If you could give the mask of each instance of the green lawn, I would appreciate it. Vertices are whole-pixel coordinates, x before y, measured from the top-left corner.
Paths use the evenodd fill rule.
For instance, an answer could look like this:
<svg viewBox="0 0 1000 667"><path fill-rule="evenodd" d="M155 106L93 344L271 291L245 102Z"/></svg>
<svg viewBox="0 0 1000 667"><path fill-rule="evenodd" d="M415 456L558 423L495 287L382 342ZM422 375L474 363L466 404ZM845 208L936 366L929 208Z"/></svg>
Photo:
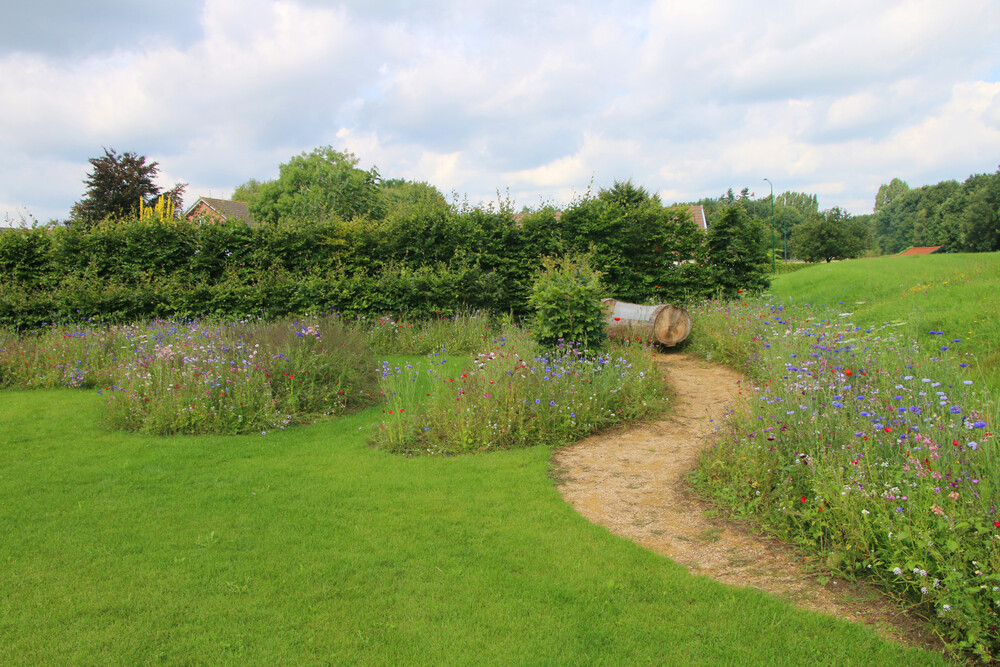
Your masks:
<svg viewBox="0 0 1000 667"><path fill-rule="evenodd" d="M101 397L92 391L42 390L0 392L0 664L140 664L144 663L359 664L939 664L939 657L890 645L864 627L805 612L757 592L730 588L689 574L683 568L587 522L562 501L548 476L550 451L547 447L462 457L403 458L370 448L365 440L379 410L262 436L161 438L106 431L98 426Z"/></svg>

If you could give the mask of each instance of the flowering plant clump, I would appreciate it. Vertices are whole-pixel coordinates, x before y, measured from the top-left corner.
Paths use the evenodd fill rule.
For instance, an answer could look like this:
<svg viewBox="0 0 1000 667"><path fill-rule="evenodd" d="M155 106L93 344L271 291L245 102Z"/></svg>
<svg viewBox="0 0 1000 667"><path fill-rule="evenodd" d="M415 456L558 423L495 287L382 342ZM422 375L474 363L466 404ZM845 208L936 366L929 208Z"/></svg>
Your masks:
<svg viewBox="0 0 1000 667"><path fill-rule="evenodd" d="M664 387L661 376L653 369L653 352L642 345L621 346L598 356L586 356L576 344L564 343L546 352L521 329L506 325L483 351L468 358L449 358L445 350L429 355L424 365L383 366L384 416L375 436L375 443L391 451L412 454L450 454L511 448L538 444L563 445L595 430L650 414L662 404Z"/></svg>
<svg viewBox="0 0 1000 667"><path fill-rule="evenodd" d="M208 321L155 321L142 325L112 326L53 326L32 336L0 339L0 379L5 385L23 387L96 387L107 403L107 423L116 428L157 433L248 433L280 428L293 421L303 421L356 409L372 403L377 376L377 363L361 329L334 316L269 323L245 321L227 323Z"/></svg>
<svg viewBox="0 0 1000 667"><path fill-rule="evenodd" d="M1000 649L1000 513L1000 459L997 455L998 400L979 390L960 337L934 330L926 334L944 338L931 357L902 333L898 322L869 327L854 326L850 313L787 306L754 300L735 304L708 303L691 313L700 324L693 343L703 354L741 361L751 379L739 389L747 404L732 415L717 444L702 459L698 478L714 495L740 511L764 517L771 526L824 556L828 566L838 571L869 576L910 601L914 609L940 621L951 644L990 660Z"/></svg>

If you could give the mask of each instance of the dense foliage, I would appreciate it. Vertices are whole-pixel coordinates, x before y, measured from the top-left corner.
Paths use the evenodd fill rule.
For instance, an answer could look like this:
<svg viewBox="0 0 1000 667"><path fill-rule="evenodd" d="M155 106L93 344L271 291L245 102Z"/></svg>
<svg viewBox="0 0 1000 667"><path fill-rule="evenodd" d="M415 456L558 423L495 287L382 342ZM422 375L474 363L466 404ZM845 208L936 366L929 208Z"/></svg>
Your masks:
<svg viewBox="0 0 1000 667"><path fill-rule="evenodd" d="M158 214L128 219L108 218L93 225L11 230L0 235L0 325L26 330L48 322L89 319L120 322L211 314L228 319L248 315L276 318L290 313L339 311L349 315L395 314L422 317L479 309L525 316L534 276L545 257L589 253L593 268L602 273L609 295L625 300L685 303L713 294L719 287L703 233L696 228L684 207L664 207L652 196L622 203L611 196L586 197L561 213L546 209L516 220L508 206L452 209L430 185L394 182L380 190L385 216L341 218L334 212L280 216L277 222L248 226L240 222L185 221ZM727 274L724 289L758 289L766 284L763 266L744 264L739 274ZM717 249L742 240L719 233L714 236Z"/></svg>
<svg viewBox="0 0 1000 667"><path fill-rule="evenodd" d="M535 312L531 336L544 347L554 348L563 342L572 342L580 345L585 349L598 349L607 337L607 323L601 305L602 288L599 273L593 270L585 257L556 260L547 259L543 262L544 268L537 277L529 301Z"/></svg>
<svg viewBox="0 0 1000 667"><path fill-rule="evenodd" d="M882 185L876 198L873 220L878 244L884 253L896 253L913 246L932 246L943 245L954 251L975 252L990 252L1000 250L1000 170L993 174L974 174L961 184L953 180L912 189L900 179L894 179L888 184Z"/></svg>
<svg viewBox="0 0 1000 667"><path fill-rule="evenodd" d="M708 230L708 250L712 265L714 281L724 296L731 297L742 291L759 291L767 288L768 280L762 269L767 261L763 243L763 227L755 220L751 218L741 206L731 206L724 210L716 223Z"/></svg>
<svg viewBox="0 0 1000 667"><path fill-rule="evenodd" d="M797 226L791 235L790 246L795 256L810 262L816 262L859 257L870 244L870 231L868 225L862 220L852 216L836 206L820 215L812 216L808 221Z"/></svg>

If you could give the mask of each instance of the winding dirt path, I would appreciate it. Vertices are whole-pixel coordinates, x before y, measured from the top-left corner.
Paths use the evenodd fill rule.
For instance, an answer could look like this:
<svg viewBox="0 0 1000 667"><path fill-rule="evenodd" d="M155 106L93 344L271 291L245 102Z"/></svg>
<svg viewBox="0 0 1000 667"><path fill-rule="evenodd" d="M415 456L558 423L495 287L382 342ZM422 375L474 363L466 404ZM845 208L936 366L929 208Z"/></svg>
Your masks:
<svg viewBox="0 0 1000 667"><path fill-rule="evenodd" d="M700 450L710 445L715 428L722 427L727 412L737 407L742 377L734 370L674 351L656 356L676 394L673 409L666 419L588 438L555 454L553 464L561 495L589 520L688 567L693 573L709 576L728 585L758 588L807 609L873 625L884 635L911 645L938 646L925 627L872 589L836 580L822 586L808 573L801 558L782 543L754 534L741 524L719 518L711 504L694 496L686 478L696 466Z"/></svg>

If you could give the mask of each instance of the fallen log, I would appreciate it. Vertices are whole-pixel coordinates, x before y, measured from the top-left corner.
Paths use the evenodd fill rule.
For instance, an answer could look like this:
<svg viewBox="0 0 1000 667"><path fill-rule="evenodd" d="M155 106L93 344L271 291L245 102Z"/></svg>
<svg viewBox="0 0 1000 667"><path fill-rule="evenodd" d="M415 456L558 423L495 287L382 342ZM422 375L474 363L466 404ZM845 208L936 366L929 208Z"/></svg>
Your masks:
<svg viewBox="0 0 1000 667"><path fill-rule="evenodd" d="M686 339L691 332L692 324L690 315L685 309L668 304L650 305L642 305L618 301L614 299L602 299L602 306L606 315L611 333L632 337L635 331L644 331L648 338L661 345L668 347L674 346Z"/></svg>

